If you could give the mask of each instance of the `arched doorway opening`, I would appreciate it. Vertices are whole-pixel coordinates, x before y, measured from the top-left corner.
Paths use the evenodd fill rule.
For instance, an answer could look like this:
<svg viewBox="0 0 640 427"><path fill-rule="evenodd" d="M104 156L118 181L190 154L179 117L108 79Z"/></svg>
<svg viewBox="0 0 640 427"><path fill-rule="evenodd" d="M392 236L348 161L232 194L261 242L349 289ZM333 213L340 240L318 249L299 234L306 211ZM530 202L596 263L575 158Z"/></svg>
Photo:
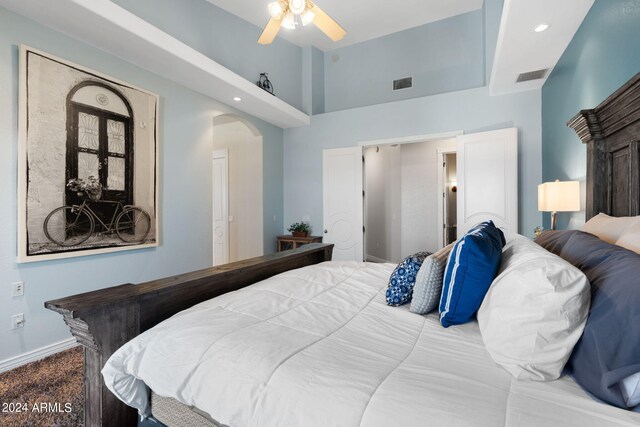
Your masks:
<svg viewBox="0 0 640 427"><path fill-rule="evenodd" d="M224 114L213 119L213 148L214 152L212 165L213 171L213 264L218 265L263 255L263 137L259 130L247 120L237 115Z"/></svg>

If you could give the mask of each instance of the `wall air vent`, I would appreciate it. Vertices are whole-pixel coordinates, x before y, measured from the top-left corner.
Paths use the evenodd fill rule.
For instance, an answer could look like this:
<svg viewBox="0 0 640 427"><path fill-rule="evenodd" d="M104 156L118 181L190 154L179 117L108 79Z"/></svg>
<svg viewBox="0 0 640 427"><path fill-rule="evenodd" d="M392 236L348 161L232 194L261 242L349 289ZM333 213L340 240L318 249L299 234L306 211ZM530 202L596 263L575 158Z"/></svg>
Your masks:
<svg viewBox="0 0 640 427"><path fill-rule="evenodd" d="M399 79L393 81L393 91L397 90L411 88L412 86L412 77L408 77Z"/></svg>
<svg viewBox="0 0 640 427"><path fill-rule="evenodd" d="M532 71L519 74L519 75L516 81L518 83L523 82L540 79L543 79L546 75L549 70L550 69L542 69L540 70Z"/></svg>

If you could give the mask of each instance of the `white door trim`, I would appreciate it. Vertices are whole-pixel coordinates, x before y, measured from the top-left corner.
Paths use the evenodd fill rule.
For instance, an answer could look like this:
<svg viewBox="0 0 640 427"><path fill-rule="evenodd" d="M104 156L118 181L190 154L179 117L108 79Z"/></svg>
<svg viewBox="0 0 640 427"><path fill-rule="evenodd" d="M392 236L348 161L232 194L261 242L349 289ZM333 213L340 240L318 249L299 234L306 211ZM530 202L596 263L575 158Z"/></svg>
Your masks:
<svg viewBox="0 0 640 427"><path fill-rule="evenodd" d="M460 130L454 131L419 135L404 137L389 138L363 141L359 142L358 145L363 147L381 145L404 144L423 142L445 139L450 139L464 134L464 131Z"/></svg>
<svg viewBox="0 0 640 427"><path fill-rule="evenodd" d="M212 162L212 171L215 160L222 160L224 164L224 183L222 186L222 193L221 197L222 203L222 218L224 218L223 225L223 252L222 259L218 260L216 258L216 237L215 216L216 208L215 185L212 174L212 225L213 231L212 236L213 252L212 250L213 266L224 264L229 262L229 220L229 183L228 174L229 170L228 163L228 148L224 149L216 150L213 151Z"/></svg>
<svg viewBox="0 0 640 427"><path fill-rule="evenodd" d="M446 233L446 229L442 227L445 223L444 211L445 209L445 201L444 192L446 167L442 167L438 176L438 190L443 193L442 197L438 196L438 227L440 231L440 238L438 244L438 249L445 247ZM457 150L445 149L441 148L437 150L437 156L440 161L438 166L439 166L445 163L447 154L456 154Z"/></svg>

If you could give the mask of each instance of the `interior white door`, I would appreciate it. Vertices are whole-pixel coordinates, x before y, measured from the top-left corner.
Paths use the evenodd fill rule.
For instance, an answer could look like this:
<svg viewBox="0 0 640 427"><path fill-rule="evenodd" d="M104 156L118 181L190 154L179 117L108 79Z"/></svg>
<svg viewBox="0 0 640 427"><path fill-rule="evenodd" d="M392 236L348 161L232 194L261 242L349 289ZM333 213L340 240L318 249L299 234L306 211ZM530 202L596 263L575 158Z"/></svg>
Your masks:
<svg viewBox="0 0 640 427"><path fill-rule="evenodd" d="M518 153L517 128L509 128L500 130L457 136L457 170L458 186L457 233L459 237L480 222L492 219L496 226L511 232L518 233Z"/></svg>
<svg viewBox="0 0 640 427"><path fill-rule="evenodd" d="M324 243L334 243L333 260L350 260L363 261L364 238L363 225L363 181L362 148L357 146L352 148L332 149L323 151L323 199Z"/></svg>
<svg viewBox="0 0 640 427"><path fill-rule="evenodd" d="M214 151L213 158L213 165L212 169L213 173L213 266L229 263L229 226L228 203L228 149Z"/></svg>

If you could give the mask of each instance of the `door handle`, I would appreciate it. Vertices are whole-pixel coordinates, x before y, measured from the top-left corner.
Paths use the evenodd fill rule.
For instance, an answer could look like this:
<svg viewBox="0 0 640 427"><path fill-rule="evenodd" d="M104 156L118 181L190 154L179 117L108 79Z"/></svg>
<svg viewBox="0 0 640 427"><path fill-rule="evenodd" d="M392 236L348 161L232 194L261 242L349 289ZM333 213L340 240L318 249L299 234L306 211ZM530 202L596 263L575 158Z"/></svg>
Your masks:
<svg viewBox="0 0 640 427"><path fill-rule="evenodd" d="M326 229L324 229L324 233L327 234L328 232L328 230Z"/></svg>

